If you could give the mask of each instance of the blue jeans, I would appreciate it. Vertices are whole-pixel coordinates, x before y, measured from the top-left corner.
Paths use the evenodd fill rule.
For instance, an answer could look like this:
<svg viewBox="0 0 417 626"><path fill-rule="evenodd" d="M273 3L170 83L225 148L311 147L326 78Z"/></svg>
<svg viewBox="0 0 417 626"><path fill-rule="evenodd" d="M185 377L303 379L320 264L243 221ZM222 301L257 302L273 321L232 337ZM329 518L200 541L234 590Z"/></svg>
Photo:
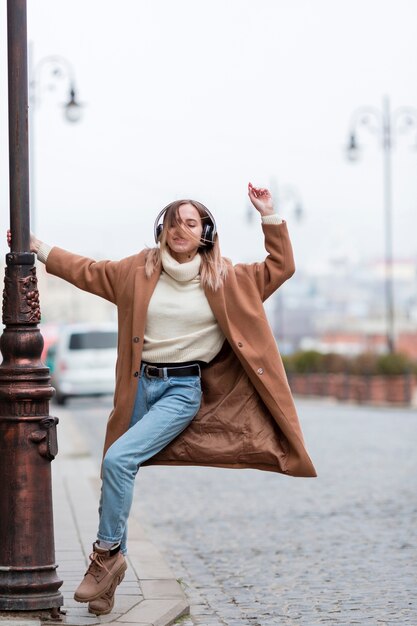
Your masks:
<svg viewBox="0 0 417 626"><path fill-rule="evenodd" d="M201 385L199 376L180 377L148 378L144 373L143 364L129 429L109 447L103 460L101 497L99 511L100 518L97 539L114 543L121 542L121 551L126 554L127 522L132 502L135 478L141 464L159 452L188 426L198 411L201 400Z"/></svg>

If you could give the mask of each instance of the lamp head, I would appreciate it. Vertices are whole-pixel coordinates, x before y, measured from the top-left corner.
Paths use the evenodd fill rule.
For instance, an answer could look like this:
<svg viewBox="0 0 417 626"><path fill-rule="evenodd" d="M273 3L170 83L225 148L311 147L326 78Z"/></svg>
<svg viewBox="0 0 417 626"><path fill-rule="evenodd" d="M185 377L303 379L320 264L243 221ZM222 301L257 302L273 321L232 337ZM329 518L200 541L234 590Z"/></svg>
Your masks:
<svg viewBox="0 0 417 626"><path fill-rule="evenodd" d="M357 143L355 134L353 131L350 135L349 142L346 148L346 156L348 160L352 162L356 162L359 158L360 154L360 149Z"/></svg>
<svg viewBox="0 0 417 626"><path fill-rule="evenodd" d="M67 121L73 123L80 121L82 114L82 106L76 99L76 95L75 90L72 85L70 89L70 94L68 102L64 105L64 109L65 109L64 113Z"/></svg>

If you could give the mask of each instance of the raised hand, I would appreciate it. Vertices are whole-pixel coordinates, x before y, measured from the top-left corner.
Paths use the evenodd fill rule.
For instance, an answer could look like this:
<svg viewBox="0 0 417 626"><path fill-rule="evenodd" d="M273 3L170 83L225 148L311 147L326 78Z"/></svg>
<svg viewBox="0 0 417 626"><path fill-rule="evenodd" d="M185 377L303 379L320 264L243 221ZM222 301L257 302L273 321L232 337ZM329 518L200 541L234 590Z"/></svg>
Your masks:
<svg viewBox="0 0 417 626"><path fill-rule="evenodd" d="M262 188L255 188L249 181L248 186L248 195L254 207L258 210L261 215L270 215L274 213L274 210L272 197L268 189Z"/></svg>

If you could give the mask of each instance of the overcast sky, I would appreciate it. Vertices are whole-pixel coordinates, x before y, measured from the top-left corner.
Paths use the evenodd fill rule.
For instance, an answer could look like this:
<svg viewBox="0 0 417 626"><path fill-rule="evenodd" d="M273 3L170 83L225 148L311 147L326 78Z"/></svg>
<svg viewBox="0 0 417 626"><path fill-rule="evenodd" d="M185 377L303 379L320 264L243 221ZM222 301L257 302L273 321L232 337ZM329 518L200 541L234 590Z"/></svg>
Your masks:
<svg viewBox="0 0 417 626"><path fill-rule="evenodd" d="M284 190L289 184L297 189L305 212L302 220L296 222L293 205L283 202L279 212L288 222L299 266L310 266L339 254L355 259L383 256L383 198L382 155L377 136L363 128L359 136L364 146L359 164L348 164L343 153L352 113L361 106L381 107L383 95L390 96L392 107L417 106L417 2L413 0L200 0L71 0L28 0L28 35L33 44L33 65L47 55L61 55L72 61L79 98L85 104L82 122L71 125L64 121L61 108L68 90L64 78L52 92L48 72L35 74L40 104L33 113L36 196L36 233L40 238L84 254L120 258L153 243L153 219L162 207L175 198L191 197L204 202L216 216L224 255L246 262L263 256L257 216L247 221L247 183ZM417 151L410 148L417 140L417 130L398 137L393 155L394 221L395 255L402 258L417 256ZM1 169L0 205L4 229L8 226L6 1L2 0L0 121Z"/></svg>

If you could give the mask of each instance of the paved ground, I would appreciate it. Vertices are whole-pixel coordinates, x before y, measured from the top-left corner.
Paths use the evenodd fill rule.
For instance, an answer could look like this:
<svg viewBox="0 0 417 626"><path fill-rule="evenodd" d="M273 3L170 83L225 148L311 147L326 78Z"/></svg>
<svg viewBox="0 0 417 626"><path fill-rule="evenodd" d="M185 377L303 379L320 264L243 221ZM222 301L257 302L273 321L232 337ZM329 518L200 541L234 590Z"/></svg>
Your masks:
<svg viewBox="0 0 417 626"><path fill-rule="evenodd" d="M297 404L310 451L319 473L319 479L297 479L251 470L221 470L209 468L143 468L138 476L134 510L154 541L163 551L176 576L181 577L191 604L191 616L180 622L184 626L260 626L380 624L417 624L416 584L417 580L417 414L415 410L355 407L320 401L298 400ZM108 400L91 403L75 400L70 407L80 428L87 436L96 454L100 454L103 430L109 407Z"/></svg>

